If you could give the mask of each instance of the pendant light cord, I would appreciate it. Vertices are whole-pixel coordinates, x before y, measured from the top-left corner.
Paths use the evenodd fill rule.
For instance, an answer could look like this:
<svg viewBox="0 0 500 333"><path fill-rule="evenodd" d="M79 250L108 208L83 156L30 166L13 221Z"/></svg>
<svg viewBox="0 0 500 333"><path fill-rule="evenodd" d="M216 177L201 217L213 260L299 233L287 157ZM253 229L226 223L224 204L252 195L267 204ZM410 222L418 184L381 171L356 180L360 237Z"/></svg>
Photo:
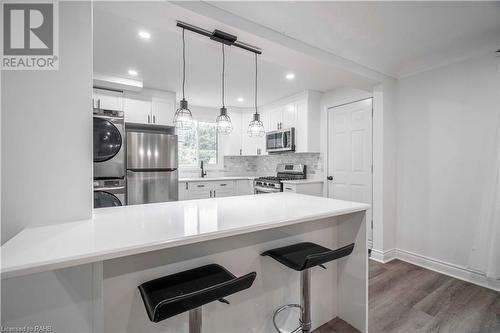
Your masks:
<svg viewBox="0 0 500 333"><path fill-rule="evenodd" d="M185 84L186 70L186 66L185 61L186 63L185 54L185 29L182 29L182 37L183 49L182 47L183 53L182 57L183 63L183 74L182 87L182 91L183 101L185 98Z"/></svg>
<svg viewBox="0 0 500 333"><path fill-rule="evenodd" d="M258 75L257 58L257 53L255 53L255 92L254 96L255 110L256 115L258 113L257 108L257 89Z"/></svg>
<svg viewBox="0 0 500 333"><path fill-rule="evenodd" d="M225 108L225 50L224 45L225 44L221 43L222 47L222 107Z"/></svg>

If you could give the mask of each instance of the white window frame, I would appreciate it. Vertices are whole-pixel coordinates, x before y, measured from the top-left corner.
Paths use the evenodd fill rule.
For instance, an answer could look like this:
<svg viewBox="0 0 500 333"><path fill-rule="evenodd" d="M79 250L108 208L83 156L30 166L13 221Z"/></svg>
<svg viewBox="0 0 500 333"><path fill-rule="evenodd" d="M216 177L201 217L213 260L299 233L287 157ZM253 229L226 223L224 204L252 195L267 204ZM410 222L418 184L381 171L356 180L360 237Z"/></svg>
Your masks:
<svg viewBox="0 0 500 333"><path fill-rule="evenodd" d="M216 132L217 144L216 142L217 148L217 164L205 164L204 167L205 170L224 170L224 162L223 149L224 145L223 140L223 136ZM188 166L179 164L179 169L185 171L195 171L200 170L200 165L194 166ZM198 122L211 123L215 123L214 121L210 121L202 119L198 119L200 120L195 120L198 126Z"/></svg>

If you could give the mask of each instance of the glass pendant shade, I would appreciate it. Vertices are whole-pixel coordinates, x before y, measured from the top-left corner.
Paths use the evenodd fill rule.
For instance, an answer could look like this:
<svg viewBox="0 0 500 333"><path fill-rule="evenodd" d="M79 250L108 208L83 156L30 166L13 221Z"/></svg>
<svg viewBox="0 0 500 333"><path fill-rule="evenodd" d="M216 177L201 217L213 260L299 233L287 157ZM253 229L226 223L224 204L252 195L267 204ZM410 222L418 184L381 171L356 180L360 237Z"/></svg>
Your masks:
<svg viewBox="0 0 500 333"><path fill-rule="evenodd" d="M260 115L257 113L254 114L254 119L250 122L247 130L247 134L251 137L261 137L265 134L265 130L262 121L260 121Z"/></svg>
<svg viewBox="0 0 500 333"><path fill-rule="evenodd" d="M173 122L176 128L182 129L191 128L193 125L192 115L191 112L188 107L188 102L184 99L183 98L180 102L180 106L176 111L174 117Z"/></svg>
<svg viewBox="0 0 500 333"><path fill-rule="evenodd" d="M230 118L227 114L227 109L223 106L220 110L220 114L216 119L216 127L218 132L225 135L230 134L233 128L232 123Z"/></svg>

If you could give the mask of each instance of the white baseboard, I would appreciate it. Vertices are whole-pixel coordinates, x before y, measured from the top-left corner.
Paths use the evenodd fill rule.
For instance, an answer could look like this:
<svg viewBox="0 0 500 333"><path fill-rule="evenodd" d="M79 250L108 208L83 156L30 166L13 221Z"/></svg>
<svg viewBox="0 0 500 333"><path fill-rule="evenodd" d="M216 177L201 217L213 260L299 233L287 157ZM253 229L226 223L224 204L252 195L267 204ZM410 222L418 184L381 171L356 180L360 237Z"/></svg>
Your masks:
<svg viewBox="0 0 500 333"><path fill-rule="evenodd" d="M500 280L495 280L489 279L482 273L460 266L414 253L405 250L397 249L397 253L396 258L436 272L444 274L465 281L500 292Z"/></svg>
<svg viewBox="0 0 500 333"><path fill-rule="evenodd" d="M443 274L490 289L500 292L500 280L495 280L489 279L482 273L460 266L414 253L400 249L393 249L386 251L381 251L373 249L372 248L371 259L382 263L386 263L392 260L397 259Z"/></svg>
<svg viewBox="0 0 500 333"><path fill-rule="evenodd" d="M386 251L382 251L374 249L372 249L370 260L371 259L381 263L387 263L395 259L397 254L397 249L391 249Z"/></svg>

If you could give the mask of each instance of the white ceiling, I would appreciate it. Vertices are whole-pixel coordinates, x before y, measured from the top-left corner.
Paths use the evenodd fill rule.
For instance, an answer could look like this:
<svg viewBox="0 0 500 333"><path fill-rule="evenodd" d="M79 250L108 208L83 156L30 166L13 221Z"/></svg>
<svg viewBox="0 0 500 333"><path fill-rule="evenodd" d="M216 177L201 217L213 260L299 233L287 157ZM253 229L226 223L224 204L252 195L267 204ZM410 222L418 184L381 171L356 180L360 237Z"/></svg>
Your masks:
<svg viewBox="0 0 500 333"><path fill-rule="evenodd" d="M281 2L247 2L229 1L227 2L209 2L212 5L286 35L345 58L387 75L395 77L405 76L475 55L500 48L500 1L488 2L474 1L470 2L454 1L437 2L429 1L416 2L412 1L388 2L375 1L361 2L348 1L342 2L291 1Z"/></svg>
<svg viewBox="0 0 500 333"><path fill-rule="evenodd" d="M181 91L181 57L182 53L181 30L175 26L175 20L181 20L202 27L208 30L221 29L238 36L239 40L261 47L264 53L259 58L259 105L266 104L283 97L308 89L326 91L343 85L370 88L375 82L331 65L309 56L225 25L167 2L94 2L94 73L131 78L127 73L128 69L134 69L138 71L137 79L143 81L145 87L173 91L179 95ZM221 45L204 37L186 31L187 72L186 97L191 104L220 108L221 90ZM254 54L232 47L226 47L226 104L230 106L249 107L253 106L254 85ZM141 28L150 32L153 37L148 42L139 38L138 32ZM289 72L295 73L296 79L288 82L284 75ZM236 102L239 96L244 98L244 103Z"/></svg>

